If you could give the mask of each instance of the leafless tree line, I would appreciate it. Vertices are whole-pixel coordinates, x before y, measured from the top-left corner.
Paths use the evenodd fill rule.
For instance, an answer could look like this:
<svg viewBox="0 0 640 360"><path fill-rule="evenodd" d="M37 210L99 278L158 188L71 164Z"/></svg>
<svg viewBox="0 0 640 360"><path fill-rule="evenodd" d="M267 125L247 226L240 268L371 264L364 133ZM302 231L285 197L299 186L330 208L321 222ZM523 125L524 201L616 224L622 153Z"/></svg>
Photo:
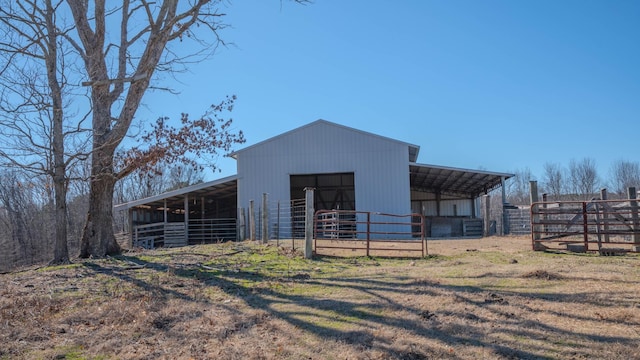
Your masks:
<svg viewBox="0 0 640 360"><path fill-rule="evenodd" d="M0 272L27 265L46 262L50 260L54 237L55 218L53 193L50 179L46 176L34 176L24 170L6 169L0 172ZM155 195L178 188L198 183L203 181L203 173L195 171L192 167L177 165L171 167L167 166L157 167L153 172L135 171L117 183L114 195L114 203L121 203ZM87 201L89 190L86 181L72 181L69 186L67 206L67 222L65 226L68 238L68 248L72 257L79 255L80 241L88 207Z"/></svg>
<svg viewBox="0 0 640 360"><path fill-rule="evenodd" d="M584 158L580 160L573 159L566 166L553 162L546 162L543 167L543 173L536 177L528 167L514 171L515 177L507 181L506 188L507 201L512 204L517 205L529 204L530 180L537 180L539 193L546 193L550 201L559 200L588 200L598 196L600 189L606 188L610 198L627 198L627 188L634 187L640 191L640 162L620 159L611 164L607 174L599 174L596 162L591 158Z"/></svg>
<svg viewBox="0 0 640 360"><path fill-rule="evenodd" d="M75 238L76 225L76 219L70 219L72 202L82 199L85 211L80 240L80 257L99 257L120 252L112 227L112 206L117 183L138 172L159 174L157 167L166 164L181 164L202 170L201 160L208 155L229 152L233 144L244 142L243 134L232 126L232 120L219 115L231 111L236 97L231 96L209 107L201 117L190 117L184 112L177 124L166 117L151 121L134 117L148 88L168 90L167 86L159 85L162 73L176 74L187 68L190 63L204 60L213 55L218 45L223 43L218 32L226 27L221 0L165 0L161 1L131 0L120 2L69 0L34 0L22 1L0 0L0 163L2 175L9 179L0 185L6 187L6 205L0 208L8 226L0 244L8 243L0 258L8 258L10 253L22 253L28 262L35 258L36 248L42 250L38 256L53 258L52 263L61 264L69 262L69 238ZM46 201L34 201L34 194L44 188ZM130 134L131 125L140 125L137 134ZM150 184L146 191L155 191Z"/></svg>

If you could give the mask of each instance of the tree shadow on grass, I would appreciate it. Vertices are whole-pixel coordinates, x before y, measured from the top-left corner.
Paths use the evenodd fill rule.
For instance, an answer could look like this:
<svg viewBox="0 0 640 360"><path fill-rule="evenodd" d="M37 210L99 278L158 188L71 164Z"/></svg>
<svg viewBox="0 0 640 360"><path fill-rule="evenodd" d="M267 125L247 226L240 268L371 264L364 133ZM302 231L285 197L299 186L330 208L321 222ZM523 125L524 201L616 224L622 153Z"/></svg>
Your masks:
<svg viewBox="0 0 640 360"><path fill-rule="evenodd" d="M377 350L391 358L408 359L423 359L435 357L459 358L468 356L448 349L469 346L490 350L492 357L532 359L554 357L547 354L558 354L558 342L571 342L560 356L590 356L589 342L619 344L632 348L637 340L630 337L599 335L559 327L529 315L537 311L521 299L538 300L555 303L597 305L570 294L498 291L488 291L480 286L458 285L444 285L437 282L416 279L408 276L366 275L345 277L339 276L279 276L259 271L246 271L228 266L218 266L214 269L192 264L170 270L178 277L195 280L205 287L215 287L232 297L239 299L251 308L262 311L293 326L323 338L355 346L364 351ZM147 282L121 271L104 268L92 263L85 265L99 273L116 277L140 288L191 301L199 301L180 292ZM123 259L162 273L169 271L169 266L129 256ZM428 300L437 301L449 296L458 305L450 309L440 309ZM591 320L595 318L553 312L559 319ZM404 342L394 339L388 332L407 336ZM428 344L437 344L429 349L423 340L432 340ZM324 293L312 289L322 288Z"/></svg>

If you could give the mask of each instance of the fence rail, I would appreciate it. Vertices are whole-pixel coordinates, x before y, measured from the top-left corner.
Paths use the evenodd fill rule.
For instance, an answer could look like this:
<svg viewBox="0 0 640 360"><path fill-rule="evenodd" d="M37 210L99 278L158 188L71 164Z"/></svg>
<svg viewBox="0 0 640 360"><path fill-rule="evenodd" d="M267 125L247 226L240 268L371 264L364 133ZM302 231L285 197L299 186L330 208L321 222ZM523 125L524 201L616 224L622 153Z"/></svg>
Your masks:
<svg viewBox="0 0 640 360"><path fill-rule="evenodd" d="M638 205L636 200L594 200L586 201L540 202L531 205L532 246L535 251L547 248L551 245L563 245L578 251L597 251L601 253L620 252L640 252L640 220L638 214Z"/></svg>
<svg viewBox="0 0 640 360"><path fill-rule="evenodd" d="M314 222L314 247L317 253L327 250L339 250L364 251L366 256L370 256L375 252L382 256L386 255L390 252L411 253L420 253L423 257L427 255L427 247L425 233L425 219L423 215L419 214L397 215L371 212L340 210L322 210L316 212Z"/></svg>
<svg viewBox="0 0 640 360"><path fill-rule="evenodd" d="M218 218L214 219L190 219L186 232L184 222L162 222L135 226L133 233L133 246L149 249L156 247L174 247L185 246L189 244L195 244L208 243L231 240L236 240L237 236L237 220L234 218Z"/></svg>
<svg viewBox="0 0 640 360"><path fill-rule="evenodd" d="M189 220L189 232L188 237L189 243L208 243L231 240L235 240L237 237L237 219L233 218L217 218L213 219L193 219Z"/></svg>

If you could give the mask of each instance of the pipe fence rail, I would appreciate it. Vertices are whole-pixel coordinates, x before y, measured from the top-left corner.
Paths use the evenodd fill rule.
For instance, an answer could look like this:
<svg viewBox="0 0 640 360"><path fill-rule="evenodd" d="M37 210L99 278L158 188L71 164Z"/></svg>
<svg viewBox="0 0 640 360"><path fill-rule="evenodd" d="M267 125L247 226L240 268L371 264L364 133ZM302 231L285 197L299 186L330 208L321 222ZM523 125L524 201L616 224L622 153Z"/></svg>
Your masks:
<svg viewBox="0 0 640 360"><path fill-rule="evenodd" d="M212 219L189 219L188 230L188 241L190 244L219 242L237 239L237 219L233 218L214 218Z"/></svg>
<svg viewBox="0 0 640 360"><path fill-rule="evenodd" d="M314 246L316 254L323 252L342 252L346 250L359 253L363 252L367 256L394 256L398 254L419 254L423 257L428 254L425 233L425 217L420 214L397 215L373 212L342 210L320 210L315 213L314 220Z"/></svg>
<svg viewBox="0 0 640 360"><path fill-rule="evenodd" d="M534 250L544 250L554 246L558 247L565 246L569 250L584 252L591 251L598 251L604 255L628 252L640 252L640 219L638 215L638 204L636 199L620 200L563 201L553 202L536 202L531 205L532 246Z"/></svg>
<svg viewBox="0 0 640 360"><path fill-rule="evenodd" d="M186 230L184 222L163 222L148 224L134 226L134 230L132 236L132 241L133 247L139 247L147 249L152 249L158 247L174 247L185 246L191 244L199 244L219 242L237 239L237 219L233 218L217 218L213 219L193 219L189 220Z"/></svg>
<svg viewBox="0 0 640 360"><path fill-rule="evenodd" d="M280 246L280 241L291 240L291 245L295 250L296 246L296 240L304 240L305 222L305 199L296 199L289 201L281 201L269 202L268 208L269 228L269 240L275 240L277 245Z"/></svg>

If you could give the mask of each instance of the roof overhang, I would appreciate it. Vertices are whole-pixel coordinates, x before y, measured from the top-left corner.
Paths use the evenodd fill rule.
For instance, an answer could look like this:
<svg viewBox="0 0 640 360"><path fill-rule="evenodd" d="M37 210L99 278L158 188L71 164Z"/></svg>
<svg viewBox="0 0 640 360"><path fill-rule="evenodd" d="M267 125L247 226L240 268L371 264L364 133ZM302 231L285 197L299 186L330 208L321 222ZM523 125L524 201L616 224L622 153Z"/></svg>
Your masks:
<svg viewBox="0 0 640 360"><path fill-rule="evenodd" d="M514 176L514 174L465 169L415 163L411 163L409 167L410 175L410 186L412 190L419 191L423 191L474 198L487 193L499 187L503 181Z"/></svg>
<svg viewBox="0 0 640 360"><path fill-rule="evenodd" d="M114 210L118 211L127 210L131 208L142 206L155 208L178 203L182 206L183 201L186 194L193 198L202 197L208 197L213 196L221 198L229 196L236 196L237 192L237 175L227 177L209 182L196 184L183 188L174 190L150 197L116 205L114 206Z"/></svg>

